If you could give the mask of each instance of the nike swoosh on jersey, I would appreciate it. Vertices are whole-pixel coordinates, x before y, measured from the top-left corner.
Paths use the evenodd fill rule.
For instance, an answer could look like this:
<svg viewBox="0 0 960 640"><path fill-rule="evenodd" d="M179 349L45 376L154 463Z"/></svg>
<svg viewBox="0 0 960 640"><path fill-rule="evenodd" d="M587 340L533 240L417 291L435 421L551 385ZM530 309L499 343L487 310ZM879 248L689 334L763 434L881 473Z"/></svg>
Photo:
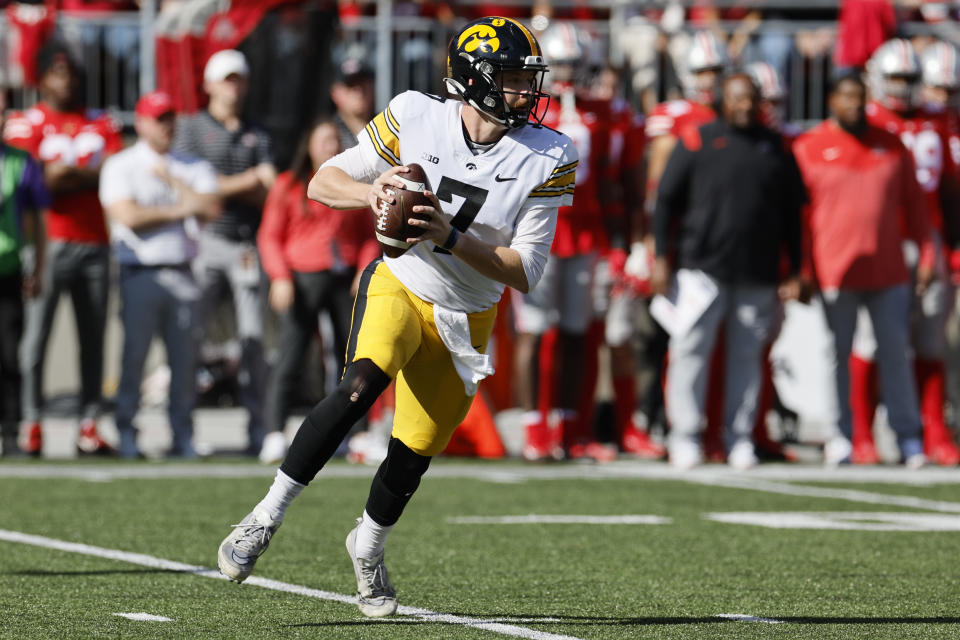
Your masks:
<svg viewBox="0 0 960 640"><path fill-rule="evenodd" d="M500 174L497 174L494 178L496 182L500 182L511 181L518 179L515 177L505 178L501 178Z"/></svg>

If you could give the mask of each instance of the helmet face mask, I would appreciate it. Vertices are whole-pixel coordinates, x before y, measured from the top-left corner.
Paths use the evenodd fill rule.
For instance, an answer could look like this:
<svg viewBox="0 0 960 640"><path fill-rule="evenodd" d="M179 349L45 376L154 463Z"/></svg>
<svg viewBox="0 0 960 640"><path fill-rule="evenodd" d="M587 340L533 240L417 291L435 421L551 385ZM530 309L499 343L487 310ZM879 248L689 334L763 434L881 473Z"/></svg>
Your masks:
<svg viewBox="0 0 960 640"><path fill-rule="evenodd" d="M891 74L882 78L882 94L880 100L884 106L894 111L903 113L911 111L918 103L919 78L914 75L895 75Z"/></svg>
<svg viewBox="0 0 960 640"><path fill-rule="evenodd" d="M606 63L606 56L600 48L600 44L587 29L565 21L555 21L540 35L540 43L545 57L551 68L551 87L556 84L571 85L578 90L586 90L592 83L595 70L600 68Z"/></svg>
<svg viewBox="0 0 960 640"><path fill-rule="evenodd" d="M541 121L550 97L542 90L545 74L548 70L538 43L532 34L519 23L508 18L488 17L471 22L451 40L448 52L448 76L445 81L448 91L459 96L468 104L499 124L512 128L522 128L532 119L538 125ZM512 73L529 74L529 89L518 90L517 77ZM518 104L518 100L509 100L508 96L524 96L526 104Z"/></svg>
<svg viewBox="0 0 960 640"><path fill-rule="evenodd" d="M692 75L687 92L687 96L692 99L701 104L708 105L713 105L718 102L720 94L721 81L723 73L723 68L704 68L696 71Z"/></svg>
<svg viewBox="0 0 960 640"><path fill-rule="evenodd" d="M960 106L960 52L951 44L941 41L933 44L926 48L921 57L922 74L924 101L927 108L934 111L957 110Z"/></svg>
<svg viewBox="0 0 960 640"><path fill-rule="evenodd" d="M685 69L681 76L681 80L686 97L704 105L714 105L718 100L720 91L720 81L729 63L725 46L712 32L705 31L695 33L686 56Z"/></svg>
<svg viewBox="0 0 960 640"><path fill-rule="evenodd" d="M867 64L870 88L874 98L886 108L899 113L909 112L918 106L921 68L913 47L908 40L896 38L883 43L873 54Z"/></svg>

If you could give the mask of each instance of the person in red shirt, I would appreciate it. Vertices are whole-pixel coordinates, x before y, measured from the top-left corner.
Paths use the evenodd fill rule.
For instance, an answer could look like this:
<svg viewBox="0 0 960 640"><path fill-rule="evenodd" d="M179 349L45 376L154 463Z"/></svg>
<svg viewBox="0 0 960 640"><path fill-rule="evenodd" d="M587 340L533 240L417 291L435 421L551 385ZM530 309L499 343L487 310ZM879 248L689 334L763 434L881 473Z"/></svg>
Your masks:
<svg viewBox="0 0 960 640"><path fill-rule="evenodd" d="M27 427L25 450L39 456L42 446L41 414L43 369L47 343L57 305L62 293L70 293L76 317L80 357L81 381L79 450L83 453L102 453L111 450L97 433L96 420L101 408L103 350L109 278L108 234L97 192L100 168L105 157L123 148L119 125L106 115L82 108L82 73L64 46L55 41L38 52L37 63L41 101L31 108L10 118L4 133L7 143L28 151L43 163L46 184L54 199L46 217L48 239L47 264L40 296L28 303L26 314L26 330L21 350L21 368L23 376L23 412Z"/></svg>
<svg viewBox="0 0 960 640"><path fill-rule="evenodd" d="M925 111L919 101L920 64L909 41L895 38L887 42L876 51L869 64L874 98L866 107L868 123L897 135L914 157L917 180L925 195L934 230L938 253L936 279L912 301L911 328L911 345L914 356L914 372L924 426L924 451L930 460L941 465L953 466L960 463L960 453L946 425L944 415L945 393L944 355L946 351L946 322L950 304L943 249L946 242L947 223L955 220L959 211L957 171L949 151L948 133L943 118ZM875 356L876 342L868 316L860 314L851 362L851 403L853 418L853 463L873 464L879 461L872 437L872 426L877 401ZM912 270L915 262L915 251L905 251L904 256Z"/></svg>
<svg viewBox="0 0 960 640"><path fill-rule="evenodd" d="M866 87L858 74L848 74L837 78L828 98L831 118L799 137L793 149L811 200L804 220L809 244L807 272L816 278L827 322L835 348L830 364L834 377L834 396L828 400L833 414L833 437L825 444L824 455L828 465L848 461L852 452L849 362L858 307L866 307L877 337L877 354L883 397L905 463L912 468L926 464L921 436L921 420L909 362L910 275L904 263L901 246L905 234L917 244L920 256L916 274L917 286L923 289L933 280L936 252L924 193L917 182L912 157L896 135L866 122Z"/></svg>
<svg viewBox="0 0 960 640"><path fill-rule="evenodd" d="M545 56L551 63L551 100L542 121L543 125L560 131L573 140L581 160L576 172L577 196L573 205L559 208L557 228L544 274L537 287L517 301L517 329L515 372L520 406L525 412L524 423L526 439L523 455L528 461L556 457L612 459L617 452L592 441L592 425L585 424L578 412L578 402L584 379L586 337L592 314L591 287L598 252L606 242L604 229L608 153L610 136L608 102L592 99L589 94L588 58L592 44L589 33L566 22L556 22L541 38ZM547 419L552 412L559 417L557 428L552 433Z"/></svg>
<svg viewBox="0 0 960 640"><path fill-rule="evenodd" d="M269 304L281 317L280 354L267 390L266 422L269 430L259 455L263 463L278 463L286 452L287 444L283 432L290 409L291 396L300 378L308 346L317 329L317 318L322 311L329 314L334 334L333 352L337 362L337 371L342 370L353 302L354 281L359 268L379 256L372 217L360 211L331 209L306 197L306 185L322 163L342 151L337 126L332 119L322 119L312 127L297 149L290 170L279 175L268 194L257 238L257 243L263 266L270 280Z"/></svg>
<svg viewBox="0 0 960 640"><path fill-rule="evenodd" d="M896 31L896 16L893 2L889 0L844 0L840 7L834 55L834 64L839 69L862 69L874 51Z"/></svg>

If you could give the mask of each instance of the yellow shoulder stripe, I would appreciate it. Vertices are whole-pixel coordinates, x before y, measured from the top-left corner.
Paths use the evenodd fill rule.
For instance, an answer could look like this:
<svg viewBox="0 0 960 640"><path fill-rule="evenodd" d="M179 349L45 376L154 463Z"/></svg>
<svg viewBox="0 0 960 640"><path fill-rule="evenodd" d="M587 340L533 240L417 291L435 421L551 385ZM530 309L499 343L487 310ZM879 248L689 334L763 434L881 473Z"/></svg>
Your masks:
<svg viewBox="0 0 960 640"><path fill-rule="evenodd" d="M393 166L397 166L401 163L385 147L384 148L379 140L372 123L370 123L365 127L364 131L370 140L374 149L380 157Z"/></svg>
<svg viewBox="0 0 960 640"><path fill-rule="evenodd" d="M385 111L387 118L387 123L391 128L395 135L399 137L400 130L400 126L398 122L389 107Z"/></svg>
<svg viewBox="0 0 960 640"><path fill-rule="evenodd" d="M572 169L566 172L552 177L544 183L540 185L533 190L534 193L544 191L558 191L574 185L576 177L576 173Z"/></svg>
<svg viewBox="0 0 960 640"><path fill-rule="evenodd" d="M399 126L389 109L380 113L367 125L366 129L378 154L390 163L395 166L400 164Z"/></svg>
<svg viewBox="0 0 960 640"><path fill-rule="evenodd" d="M543 198L560 197L566 195L574 195L574 187L570 187L557 191L535 191L530 193L528 197L535 198Z"/></svg>

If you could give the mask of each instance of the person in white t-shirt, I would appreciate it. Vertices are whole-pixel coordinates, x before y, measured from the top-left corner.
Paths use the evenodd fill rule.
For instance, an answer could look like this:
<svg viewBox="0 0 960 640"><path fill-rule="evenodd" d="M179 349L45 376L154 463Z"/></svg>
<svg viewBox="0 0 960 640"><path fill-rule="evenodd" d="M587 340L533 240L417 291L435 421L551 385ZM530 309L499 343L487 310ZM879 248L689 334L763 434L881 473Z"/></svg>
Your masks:
<svg viewBox="0 0 960 640"><path fill-rule="evenodd" d="M133 420L139 407L141 382L147 353L154 334L159 332L164 342L170 371L169 418L173 435L172 456L196 457L192 442L192 413L194 402L198 288L189 265L196 255L199 224L216 218L220 211L216 173L208 161L171 152L176 115L169 94L154 91L139 98L134 117L139 142L105 161L100 177L99 196L111 225L114 258L120 267L121 316L124 334L120 383L116 397L116 422L120 439L119 454L124 457L140 457Z"/></svg>
<svg viewBox="0 0 960 640"><path fill-rule="evenodd" d="M403 255L372 263L363 274L357 296L344 373L340 386L310 412L297 434L268 494L222 543L217 557L221 572L233 581L244 581L281 523L287 506L324 465L352 425L395 378L396 408L388 454L373 480L365 510L345 542L356 576L360 612L373 617L393 614L399 604L384 563L384 541L417 487L433 456L441 452L469 409L478 381L492 372L486 349L501 294L507 285L526 293L540 280L553 238L559 206L571 205L578 157L570 138L539 123L545 103L541 89L547 67L536 39L522 24L508 18L488 17L469 23L449 44L447 87L452 99L410 91L395 97L361 132L358 145L328 160L310 181L308 196L334 208L376 207L377 199L393 200L389 185L402 185L409 164L420 163L433 189L432 207L413 207L430 220L409 221L424 230Z"/></svg>

